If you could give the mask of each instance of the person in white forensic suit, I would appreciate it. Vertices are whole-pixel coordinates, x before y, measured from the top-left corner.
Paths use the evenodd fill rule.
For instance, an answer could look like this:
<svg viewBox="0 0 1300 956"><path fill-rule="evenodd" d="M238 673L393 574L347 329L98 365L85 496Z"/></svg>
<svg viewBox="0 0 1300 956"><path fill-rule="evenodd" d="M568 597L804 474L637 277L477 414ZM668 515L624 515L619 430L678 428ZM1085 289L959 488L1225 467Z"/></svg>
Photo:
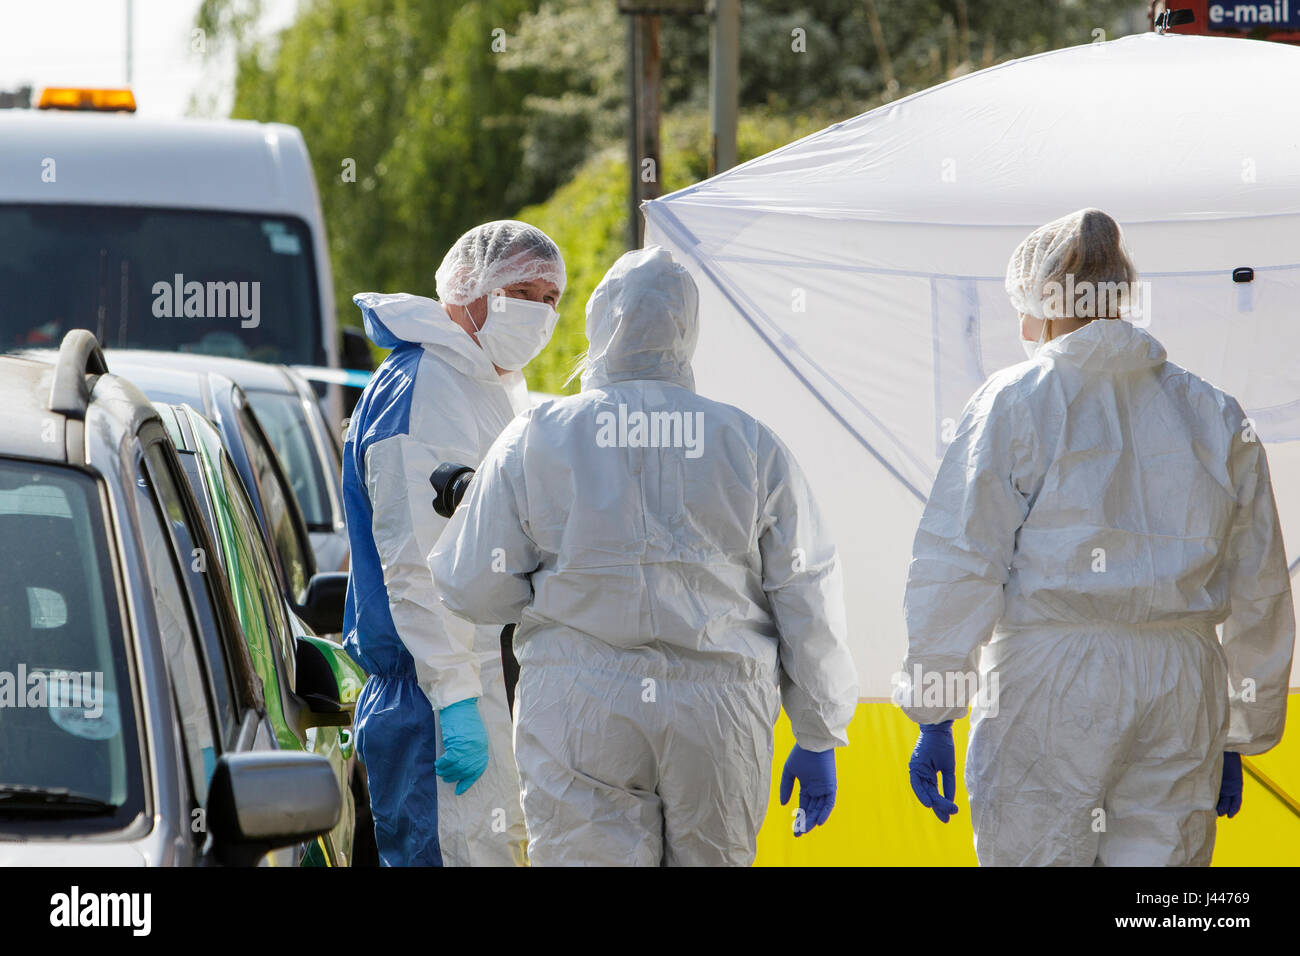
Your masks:
<svg viewBox="0 0 1300 956"><path fill-rule="evenodd" d="M935 776L953 777L951 721L964 715L969 699L926 700L918 684L970 688L963 679L978 667L982 691L974 706L966 768L977 855L981 865L1209 865L1215 841L1217 815L1234 815L1241 802L1241 756L1263 753L1278 743L1283 731L1295 629L1290 581L1264 447L1236 399L1167 359L1164 347L1134 320L1142 289L1115 220L1090 208L1039 227L1015 250L1005 280L1030 360L994 373L970 400L939 469L915 539L904 600L909 647L896 699L923 729L909 768L916 795L944 821L957 809L951 784L938 793Z"/></svg>
<svg viewBox="0 0 1300 956"><path fill-rule="evenodd" d="M343 485L352 559L345 616L345 648L370 676L357 703L355 722L360 756L366 765L380 861L389 865L512 865L526 862L526 835L511 744L511 719L504 686L499 627L474 628L442 608L426 559L447 523L434 512L431 475L442 463L477 465L508 421L530 403L521 370L550 340L566 278L557 246L539 229L507 219L471 229L450 249L436 273L438 300L415 295L366 293L356 296L371 340L392 350L368 384L350 420L345 447Z"/></svg>
<svg viewBox="0 0 1300 956"><path fill-rule="evenodd" d="M826 822L835 801L835 748L843 746L858 697L856 672L847 647L840 563L806 481L791 454L768 428L740 410L696 395L691 363L698 332L698 291L687 271L654 246L626 254L611 268L587 304L588 351L580 394L543 403L513 421L492 448L430 560L441 598L452 611L480 624L519 623L514 642L520 666L514 735L533 865L745 865L752 862L768 799L774 732L782 701L798 741L784 767L782 802L800 785L794 832L803 834Z"/></svg>

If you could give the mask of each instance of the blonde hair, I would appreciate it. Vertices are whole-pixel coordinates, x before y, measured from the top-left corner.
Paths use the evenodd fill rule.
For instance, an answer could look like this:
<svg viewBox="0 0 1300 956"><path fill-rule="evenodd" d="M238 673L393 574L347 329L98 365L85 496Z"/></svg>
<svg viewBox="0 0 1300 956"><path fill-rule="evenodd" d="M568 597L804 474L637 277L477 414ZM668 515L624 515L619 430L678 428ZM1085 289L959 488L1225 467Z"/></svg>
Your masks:
<svg viewBox="0 0 1300 956"><path fill-rule="evenodd" d="M1019 244L1009 262L1006 279L1007 292L1017 310L1047 321L1050 340L1052 320L1069 318L1086 323L1096 318L1116 319L1128 311L1132 301L1132 287L1137 283L1138 274L1128 254L1119 224L1104 211L1088 207L1038 228Z"/></svg>

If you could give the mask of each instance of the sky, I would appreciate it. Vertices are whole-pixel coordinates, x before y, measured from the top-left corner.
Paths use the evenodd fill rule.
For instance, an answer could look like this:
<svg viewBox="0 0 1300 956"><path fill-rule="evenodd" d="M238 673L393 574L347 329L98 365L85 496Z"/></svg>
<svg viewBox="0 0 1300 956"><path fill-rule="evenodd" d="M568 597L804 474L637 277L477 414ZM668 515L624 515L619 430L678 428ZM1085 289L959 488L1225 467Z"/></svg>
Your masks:
<svg viewBox="0 0 1300 956"><path fill-rule="evenodd" d="M33 85L35 98L44 86L122 86L126 84L126 0L0 0L0 90L11 91L24 84ZM185 116L193 94L200 91L213 100L217 115L227 115L233 91L233 61L230 57L192 52L191 32L200 0L134 0L133 86L139 115L157 118ZM278 29L292 21L297 0L265 0L264 30Z"/></svg>

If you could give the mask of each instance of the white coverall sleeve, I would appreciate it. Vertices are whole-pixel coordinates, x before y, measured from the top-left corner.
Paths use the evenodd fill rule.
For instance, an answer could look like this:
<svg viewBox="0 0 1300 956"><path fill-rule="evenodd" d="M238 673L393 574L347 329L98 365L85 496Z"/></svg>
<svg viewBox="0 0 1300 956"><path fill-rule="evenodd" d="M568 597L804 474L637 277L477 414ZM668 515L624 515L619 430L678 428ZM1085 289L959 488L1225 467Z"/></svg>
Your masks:
<svg viewBox="0 0 1300 956"><path fill-rule="evenodd" d="M464 450L436 448L407 435L397 435L372 444L365 455L366 484L373 511L372 532L382 566L392 619L398 635L414 660L417 681L435 710L482 694L472 626L451 616L442 608L425 557L448 523L432 509L433 489L428 478L438 465L447 461L473 461L476 456Z"/></svg>
<svg viewBox="0 0 1300 956"><path fill-rule="evenodd" d="M1228 546L1230 613L1223 625L1221 640L1227 661L1229 680L1229 728L1226 749L1247 755L1261 754L1278 743L1283 731L1295 633L1295 623L1289 573L1265 450L1260 440L1247 440L1239 434L1234 440L1234 473L1237 486L1237 507Z"/></svg>
<svg viewBox="0 0 1300 956"><path fill-rule="evenodd" d="M942 460L916 534L906 584L904 611L909 647L893 700L918 724L932 724L964 717L977 681L979 648L987 641L1004 610L1004 589L1014 554L1016 534L1028 514L1034 439L1028 416L1016 416L1012 395L989 381L971 398Z"/></svg>
<svg viewBox="0 0 1300 956"><path fill-rule="evenodd" d="M838 554L821 520L809 486L794 458L776 436L760 425L757 448L760 501L758 544L762 567L762 583L770 604L779 637L782 701L798 743L805 750L820 752L848 744L847 729L859 699L856 667L848 647L842 573Z"/></svg>
<svg viewBox="0 0 1300 956"><path fill-rule="evenodd" d="M526 503L521 451L530 411L514 419L498 438L477 471L463 501L428 559L443 605L453 613L478 625L504 625L519 622L522 612L532 598L531 574L539 566L541 554L525 528Z"/></svg>

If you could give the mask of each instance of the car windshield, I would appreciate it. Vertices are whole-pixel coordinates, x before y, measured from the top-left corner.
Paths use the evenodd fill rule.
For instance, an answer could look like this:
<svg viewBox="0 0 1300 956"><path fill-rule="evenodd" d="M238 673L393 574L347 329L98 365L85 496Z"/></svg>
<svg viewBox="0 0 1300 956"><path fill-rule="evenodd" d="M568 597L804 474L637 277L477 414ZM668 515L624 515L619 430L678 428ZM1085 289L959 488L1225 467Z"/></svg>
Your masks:
<svg viewBox="0 0 1300 956"><path fill-rule="evenodd" d="M91 329L104 347L174 350L282 363L326 364L308 227L296 218L186 210L52 204L0 204L0 301L25 304L0 313L0 350L58 345L69 328Z"/></svg>
<svg viewBox="0 0 1300 956"><path fill-rule="evenodd" d="M267 436L278 455L311 531L333 531L333 517L325 472L302 400L291 394L262 391L248 391L247 395Z"/></svg>
<svg viewBox="0 0 1300 956"><path fill-rule="evenodd" d="M99 494L94 479L67 468L0 459L0 540L13 544L0 550L0 758L0 829L9 829L13 818L60 814L130 819L142 806L142 790L126 650Z"/></svg>

